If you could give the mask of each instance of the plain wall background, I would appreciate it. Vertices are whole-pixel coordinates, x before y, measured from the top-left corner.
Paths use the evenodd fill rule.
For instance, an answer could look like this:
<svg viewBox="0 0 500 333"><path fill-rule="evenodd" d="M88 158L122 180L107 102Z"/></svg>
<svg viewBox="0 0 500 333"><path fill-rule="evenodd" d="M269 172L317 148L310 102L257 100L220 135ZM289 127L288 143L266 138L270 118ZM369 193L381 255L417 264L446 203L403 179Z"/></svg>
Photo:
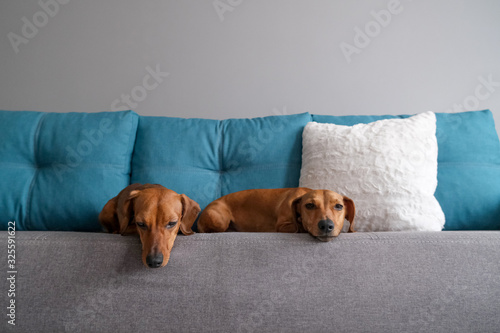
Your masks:
<svg viewBox="0 0 500 333"><path fill-rule="evenodd" d="M450 112L461 109L491 109L495 115L498 131L500 123L500 0L400 0L353 1L327 0L168 0L141 1L131 0L58 0L23 0L1 0L0 8L0 109L66 112L70 111L93 112L114 109L130 109L122 100L129 94L135 111L142 115L214 118L247 117L308 112L320 114L411 114L425 111ZM354 46L358 28L372 33L369 43L358 36L358 49L349 63L340 48L343 42ZM14 34L26 39L15 48L9 38ZM395 7L398 14L391 14L390 23L380 12ZM168 73L155 81L148 73L155 70ZM386 19L383 24L377 23L373 11ZM494 81L485 85L480 79ZM32 23L38 31L28 29Z"/></svg>

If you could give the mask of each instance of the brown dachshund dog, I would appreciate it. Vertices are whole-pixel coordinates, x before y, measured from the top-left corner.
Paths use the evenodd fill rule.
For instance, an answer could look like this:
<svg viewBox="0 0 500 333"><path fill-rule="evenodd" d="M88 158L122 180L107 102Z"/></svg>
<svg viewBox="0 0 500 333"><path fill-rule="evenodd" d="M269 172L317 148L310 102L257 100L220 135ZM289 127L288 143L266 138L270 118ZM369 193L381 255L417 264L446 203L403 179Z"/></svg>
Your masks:
<svg viewBox="0 0 500 333"><path fill-rule="evenodd" d="M354 232L353 228L355 213L355 205L351 199L329 190L314 190L307 188L286 188L282 189L259 189L236 192L222 197L209 204L202 213L198 222L198 232L217 232L230 231L253 232L307 232L318 239L327 242L338 236L342 229L346 218L350 223L349 232Z"/></svg>
<svg viewBox="0 0 500 333"><path fill-rule="evenodd" d="M165 266L168 262L174 242L179 230L185 235L190 235L194 233L191 228L200 211L199 205L184 194L179 194L160 185L154 184L132 184L124 189L115 197L108 201L99 215L99 219L104 228L111 233L119 233L123 235L139 233L142 244L142 261L147 267L156 268Z"/></svg>

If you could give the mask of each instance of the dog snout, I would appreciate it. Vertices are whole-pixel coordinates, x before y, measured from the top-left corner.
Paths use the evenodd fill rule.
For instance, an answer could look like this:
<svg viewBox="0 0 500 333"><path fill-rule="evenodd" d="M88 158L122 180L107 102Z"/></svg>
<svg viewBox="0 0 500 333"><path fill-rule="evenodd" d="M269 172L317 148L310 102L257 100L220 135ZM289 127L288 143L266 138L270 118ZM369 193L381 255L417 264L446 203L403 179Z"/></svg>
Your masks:
<svg viewBox="0 0 500 333"><path fill-rule="evenodd" d="M335 226L333 221L332 220L328 218L329 219L326 219L319 221L318 226L319 230L323 232L325 234L331 233L334 229Z"/></svg>
<svg viewBox="0 0 500 333"><path fill-rule="evenodd" d="M156 254L149 254L146 258L147 265L151 268L156 268L161 267L161 266L163 262L163 255L162 253L158 253Z"/></svg>

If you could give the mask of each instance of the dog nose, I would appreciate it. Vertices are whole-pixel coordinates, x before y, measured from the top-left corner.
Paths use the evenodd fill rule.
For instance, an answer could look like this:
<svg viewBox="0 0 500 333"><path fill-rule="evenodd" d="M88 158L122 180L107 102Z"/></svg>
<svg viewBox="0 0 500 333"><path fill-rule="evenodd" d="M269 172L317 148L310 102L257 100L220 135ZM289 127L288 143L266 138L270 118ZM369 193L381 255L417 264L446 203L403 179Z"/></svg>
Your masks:
<svg viewBox="0 0 500 333"><path fill-rule="evenodd" d="M330 219L325 219L327 220L323 220L319 221L318 226L318 227L321 231L325 233L329 233L333 231L334 227L334 224L332 220Z"/></svg>
<svg viewBox="0 0 500 333"><path fill-rule="evenodd" d="M163 262L163 254L161 253L153 255L154 254L149 254L146 259L146 261L149 267L152 268L156 268L160 267Z"/></svg>

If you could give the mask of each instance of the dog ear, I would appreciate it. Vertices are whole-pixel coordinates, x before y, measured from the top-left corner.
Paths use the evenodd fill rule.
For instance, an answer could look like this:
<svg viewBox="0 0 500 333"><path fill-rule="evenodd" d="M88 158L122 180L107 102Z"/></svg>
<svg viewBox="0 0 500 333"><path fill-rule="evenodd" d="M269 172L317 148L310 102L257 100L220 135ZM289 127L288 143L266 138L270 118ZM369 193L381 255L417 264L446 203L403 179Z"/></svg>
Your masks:
<svg viewBox="0 0 500 333"><path fill-rule="evenodd" d="M291 205L292 214L293 220L298 225L302 226L301 209L301 203L302 197L297 197L299 198L294 199Z"/></svg>
<svg viewBox="0 0 500 333"><path fill-rule="evenodd" d="M134 218L134 214L133 199L139 196L140 195L140 191L138 190L134 190L129 193L127 198L123 204L122 208L121 206L122 219L120 219L120 234L122 235L126 235L134 232L129 231L128 228L130 227L130 223L133 219Z"/></svg>
<svg viewBox="0 0 500 333"><path fill-rule="evenodd" d="M181 194L182 211L182 215L180 223L180 228L181 232L185 235L191 235L195 233L191 229L197 217L201 210L199 204L184 194Z"/></svg>
<svg viewBox="0 0 500 333"><path fill-rule="evenodd" d="M354 224L355 212L355 206L353 200L345 196L344 195L343 199L346 210L345 219L347 219L350 223L349 229L348 232L356 232L353 228Z"/></svg>
<svg viewBox="0 0 500 333"><path fill-rule="evenodd" d="M104 228L106 232L111 233L118 233L120 229L118 218L116 214L117 199L118 198L114 197L107 202L100 213L98 217L101 224Z"/></svg>

